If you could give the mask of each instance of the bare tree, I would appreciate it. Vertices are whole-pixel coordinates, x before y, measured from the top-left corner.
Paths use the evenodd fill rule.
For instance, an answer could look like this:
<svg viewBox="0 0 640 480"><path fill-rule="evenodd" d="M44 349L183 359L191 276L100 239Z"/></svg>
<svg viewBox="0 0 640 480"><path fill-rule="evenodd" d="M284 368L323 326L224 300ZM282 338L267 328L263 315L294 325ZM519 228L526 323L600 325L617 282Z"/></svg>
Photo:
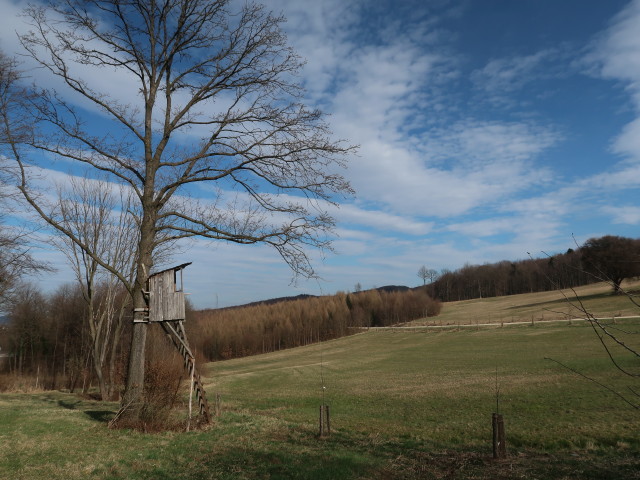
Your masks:
<svg viewBox="0 0 640 480"><path fill-rule="evenodd" d="M31 254L31 236L33 230L17 223L10 224L7 220L7 215L11 210L11 203L15 198L16 191L12 186L15 166L8 160L14 143L25 139L30 130L24 116L19 113L23 101L27 98L25 92L18 85L20 74L15 61L6 56L0 50L0 209L4 213L0 213L0 310L7 308L7 303L19 284L19 279L24 275L41 271L52 271L49 266L41 262L36 261Z"/></svg>
<svg viewBox="0 0 640 480"><path fill-rule="evenodd" d="M585 304L574 288L570 287L570 294L565 293L561 284L547 275L547 280L561 293L568 305L588 322L616 371L631 380L630 385L623 391L615 389L556 359L547 357L545 358L598 385L616 396L632 408L640 411L640 393L637 388L637 383L640 378L640 372L637 367L640 356L639 332L633 326L625 327L616 324L616 318L600 318ZM580 273L592 277L597 281L608 283L613 288L615 293L625 295L635 308L640 308L640 304L637 293L626 291L620 285L623 279L631 275L624 274L619 277L621 269L618 265L626 260L637 260L637 240L609 236L587 241L580 250L587 248L596 250L583 255L583 262L587 264L588 270L568 263L567 267ZM607 269L614 274L613 278L607 276ZM620 244L628 246L620 249ZM567 254L574 252L570 249Z"/></svg>
<svg viewBox="0 0 640 480"><path fill-rule="evenodd" d="M33 232L25 227L13 226L4 225L4 216L0 215L0 311L6 308L10 299L19 285L20 278L26 275L39 272L52 270L50 266L36 260L31 254L31 246L30 237Z"/></svg>
<svg viewBox="0 0 640 480"><path fill-rule="evenodd" d="M434 269L429 269L424 265L422 265L419 269L417 274L423 281L423 285L426 285L427 279L428 279L430 283L432 283L436 280L438 276L438 272Z"/></svg>
<svg viewBox="0 0 640 480"><path fill-rule="evenodd" d="M637 340L639 332L631 327L626 328L616 324L615 319L604 319L597 316L586 306L575 290L571 289L573 295L567 295L559 289L570 306L582 316L588 322L615 369L626 377L630 379L630 384L626 390L617 390L553 358L546 358L575 373L595 383L616 396L632 408L640 411L640 393L637 388L637 384L640 377L640 372L637 367L640 356L640 345ZM613 280L605 280L620 294L625 295L634 306L640 308L640 303L636 294L624 290ZM633 359L630 364L629 359Z"/></svg>
<svg viewBox="0 0 640 480"><path fill-rule="evenodd" d="M426 281L428 277L428 270L426 266L424 265L422 265L419 269L417 273L417 274L423 281L423 285L426 285Z"/></svg>
<svg viewBox="0 0 640 480"><path fill-rule="evenodd" d="M233 3L225 0L103 1L65 0L43 8L31 6L24 10L33 30L21 38L25 51L46 70L62 81L70 92L68 98L51 89L42 90L31 100L32 124L46 128L46 135L35 135L25 141L30 147L104 173L113 181L132 189L139 210L137 259L134 282L62 222L59 212L40 201L28 183L27 157L14 141L12 154L22 169L20 189L25 198L47 222L70 239L102 267L117 276L131 293L135 311L146 309L145 286L153 265L154 252L164 243L195 236L241 244L266 244L276 249L295 274L315 275L306 252L307 247L330 248L330 236L334 222L322 205L353 191L337 171L352 148L333 140L320 111L308 109L302 102L303 91L297 74L302 62L287 45L279 24L284 20L255 4L247 4L232 12ZM137 419L143 390L146 323L134 321L127 382L122 404L129 407L126 418ZM97 109L111 124L101 132L88 128L84 111L67 99L73 97ZM110 91L99 91L86 77L86 71L101 75L119 73L126 82ZM197 185L208 184L213 197L200 201L192 197ZM130 103L114 94L129 94Z"/></svg>
<svg viewBox="0 0 640 480"><path fill-rule="evenodd" d="M138 233L134 218L130 213L133 207L131 191L122 186L114 188L108 182L76 177L71 179L70 188L58 187L60 224L84 243L91 246L93 252L128 278L132 282L136 264ZM114 365L123 326L123 318L130 303L128 297L122 295L123 286L114 275L100 266L94 256L89 255L66 235L59 235L54 243L66 256L80 286L87 309L86 318L91 339L91 352L94 371L97 378L102 399L110 399L114 392ZM107 377L104 370L109 365Z"/></svg>

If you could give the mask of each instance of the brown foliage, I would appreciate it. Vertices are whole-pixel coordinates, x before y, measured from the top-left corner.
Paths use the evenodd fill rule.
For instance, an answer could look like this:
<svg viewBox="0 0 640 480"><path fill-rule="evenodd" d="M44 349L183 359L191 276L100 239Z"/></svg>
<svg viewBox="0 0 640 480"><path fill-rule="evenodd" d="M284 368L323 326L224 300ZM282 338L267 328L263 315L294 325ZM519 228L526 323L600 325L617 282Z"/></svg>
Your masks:
<svg viewBox="0 0 640 480"><path fill-rule="evenodd" d="M145 363L144 396L139 418L132 420L125 418L118 420L118 428L130 428L145 432L154 432L172 430L183 430L186 417L184 405L185 391L188 384L182 358L174 347L159 328L149 330Z"/></svg>
<svg viewBox="0 0 640 480"><path fill-rule="evenodd" d="M182 422L172 418L173 409L177 401L183 377L180 358L174 361L162 360L155 362L147 362L145 375L144 396L144 401L137 428L146 432L182 428Z"/></svg>
<svg viewBox="0 0 640 480"><path fill-rule="evenodd" d="M81 293L76 285L64 285L50 295L44 295L34 286L25 284L17 288L8 314L8 324L0 326L0 346L5 357L0 360L0 373L8 374L5 379L20 377L38 379L38 389L67 389L73 392L79 389L86 393L95 382L94 373L91 367L91 347L89 327L86 321L87 308ZM111 391L110 397L117 397L118 386L122 384L123 376L123 364L126 358L126 352L118 340L128 335L129 326L125 325L119 336L110 340L109 364L105 369Z"/></svg>
<svg viewBox="0 0 640 480"><path fill-rule="evenodd" d="M384 292L372 290L350 294L340 293L332 296L312 297L268 305L264 304L220 310L209 310L193 312L193 320L187 322L189 337L196 340L195 349L209 361L222 360L290 348L344 336L355 332L354 327L384 326L406 322L419 318L437 315L440 311L440 302L430 298L424 289L401 292Z"/></svg>

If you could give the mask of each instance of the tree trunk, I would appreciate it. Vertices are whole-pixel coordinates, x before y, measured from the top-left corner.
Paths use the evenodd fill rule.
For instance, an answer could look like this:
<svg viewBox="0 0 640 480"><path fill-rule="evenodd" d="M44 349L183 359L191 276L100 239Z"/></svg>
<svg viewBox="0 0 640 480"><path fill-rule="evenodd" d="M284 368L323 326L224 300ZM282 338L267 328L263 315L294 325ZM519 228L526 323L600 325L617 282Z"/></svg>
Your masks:
<svg viewBox="0 0 640 480"><path fill-rule="evenodd" d="M93 317L89 320L92 324L92 350L93 368L97 378L100 397L102 401L107 400L107 391L104 376L103 366L104 364L102 352L102 343L107 339L102 338L103 320L97 322L96 320L94 311L91 309L89 314Z"/></svg>
<svg viewBox="0 0 640 480"><path fill-rule="evenodd" d="M130 354L128 366L128 371L125 390L121 404L123 411L121 418L132 419L138 419L143 402L144 381L145 369L145 354L147 327L147 323L134 323L131 340Z"/></svg>
<svg viewBox="0 0 640 480"><path fill-rule="evenodd" d="M143 200L143 209L144 213L141 225L141 234L139 244L139 256L134 287L134 291L132 296L134 313L133 318L133 325L126 383L121 403L121 419L132 421L138 420L144 401L145 355L146 341L148 323L143 312L148 309L148 302L146 296L147 283L150 271L153 265L153 245L155 234L155 215L149 201ZM153 192L153 183L149 187L149 191Z"/></svg>
<svg viewBox="0 0 640 480"><path fill-rule="evenodd" d="M127 374L125 389L121 402L121 409L120 418L125 420L136 421L139 417L144 400L145 354L147 329L148 325L145 321L143 311L149 307L144 294L148 269L141 262L138 267L138 279L133 296L133 306L134 310L132 331Z"/></svg>
<svg viewBox="0 0 640 480"><path fill-rule="evenodd" d="M108 400L107 391L102 366L95 362L94 363L94 371L97 378L100 397L102 401Z"/></svg>
<svg viewBox="0 0 640 480"><path fill-rule="evenodd" d="M118 315L109 357L108 389L108 399L113 400L115 396L116 382L116 362L123 324L124 306L121 306Z"/></svg>
<svg viewBox="0 0 640 480"><path fill-rule="evenodd" d="M621 284L624 279L625 278L621 278L615 277L611 279L611 280L614 285L614 294L618 294L622 293L621 288Z"/></svg>

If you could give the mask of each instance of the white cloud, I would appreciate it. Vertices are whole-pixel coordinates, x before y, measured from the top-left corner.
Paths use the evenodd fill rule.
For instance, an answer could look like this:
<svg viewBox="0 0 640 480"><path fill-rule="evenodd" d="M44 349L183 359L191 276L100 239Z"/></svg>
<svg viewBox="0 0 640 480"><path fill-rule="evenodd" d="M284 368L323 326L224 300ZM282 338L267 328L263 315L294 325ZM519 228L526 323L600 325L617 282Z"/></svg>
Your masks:
<svg viewBox="0 0 640 480"><path fill-rule="evenodd" d="M612 218L612 222L617 224L640 225L640 207L633 205L622 205L618 206L607 206L602 208L602 212Z"/></svg>
<svg viewBox="0 0 640 480"><path fill-rule="evenodd" d="M389 213L379 210L368 210L360 208L353 204L343 204L340 208L331 213L337 217L341 224L350 225L357 225L365 227L370 227L375 229L398 234L421 235L428 234L433 227L433 222L428 222L417 220L407 216L403 216Z"/></svg>
<svg viewBox="0 0 640 480"><path fill-rule="evenodd" d="M476 87L492 95L502 96L507 92L511 92L521 89L527 84L546 77L550 75L549 68L545 68L552 61L557 59L561 54L560 49L552 48L539 51L529 55L492 59L482 69L478 69L472 72L471 79Z"/></svg>
<svg viewBox="0 0 640 480"><path fill-rule="evenodd" d="M604 79L614 80L622 82L630 95L637 114L640 114L640 34L640 0L633 0L612 19L609 28L596 37L590 52L586 57L586 62L593 66L591 70ZM623 131L613 142L612 149L616 153L640 160L640 118L636 118L625 127Z"/></svg>
<svg viewBox="0 0 640 480"><path fill-rule="evenodd" d="M22 10L26 5L26 3L9 0L0 0L0 11L3 13L0 16L0 49L6 54L13 55L21 49L17 34L26 33L27 30L24 24L18 17Z"/></svg>
<svg viewBox="0 0 640 480"><path fill-rule="evenodd" d="M637 33L640 29L640 0L633 0L612 19L610 27L597 38L592 51L587 59L596 62L599 66L599 73L605 78L620 80L628 83L638 107L640 107L640 37Z"/></svg>
<svg viewBox="0 0 640 480"><path fill-rule="evenodd" d="M539 154L559 140L559 135L548 129L526 124L468 121L453 126L446 130L426 132L421 147L412 147L411 142L376 140L364 144L359 158L354 160L350 167L351 177L359 196L372 201L381 201L397 212L445 217L463 214L473 209L503 201L518 193L549 180L551 175L547 169L536 167L534 160Z"/></svg>
<svg viewBox="0 0 640 480"><path fill-rule="evenodd" d="M624 127L623 130L613 142L612 147L613 152L640 162L640 118L637 118ZM638 105L639 109L640 111L640 105Z"/></svg>
<svg viewBox="0 0 640 480"><path fill-rule="evenodd" d="M361 146L358 156L351 159L348 174L360 200L377 205L394 214L405 216L430 215L444 217L459 215L489 203L503 200L548 178L547 170L533 168L533 159L559 140L560 134L529 123L466 120L444 128L438 111L446 104L445 85L459 75L456 55L451 55L447 46L436 44L447 35L430 35L437 31L437 19L429 23L399 24L390 21L375 41L363 46L355 34L357 5L351 9L314 6L304 12L287 1L285 13L294 27L288 26L292 43L308 60L304 75L312 94L331 115L330 122L337 135ZM310 20L311 15L321 16L324 20ZM333 28L331 20L338 17L337 28ZM367 32L375 38L376 32ZM399 224L403 232L407 228Z"/></svg>

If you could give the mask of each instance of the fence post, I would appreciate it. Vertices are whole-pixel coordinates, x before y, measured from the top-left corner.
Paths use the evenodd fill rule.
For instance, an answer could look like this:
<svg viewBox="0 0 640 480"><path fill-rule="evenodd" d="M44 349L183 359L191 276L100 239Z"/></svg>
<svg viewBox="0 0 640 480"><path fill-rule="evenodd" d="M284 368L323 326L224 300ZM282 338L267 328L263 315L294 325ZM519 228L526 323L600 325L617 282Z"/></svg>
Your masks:
<svg viewBox="0 0 640 480"><path fill-rule="evenodd" d="M319 426L319 437L330 436L330 411L328 405L320 405Z"/></svg>
<svg viewBox="0 0 640 480"><path fill-rule="evenodd" d="M501 414L493 413L492 417L493 437L493 459L499 459L506 458L506 445L504 423L503 417Z"/></svg>

